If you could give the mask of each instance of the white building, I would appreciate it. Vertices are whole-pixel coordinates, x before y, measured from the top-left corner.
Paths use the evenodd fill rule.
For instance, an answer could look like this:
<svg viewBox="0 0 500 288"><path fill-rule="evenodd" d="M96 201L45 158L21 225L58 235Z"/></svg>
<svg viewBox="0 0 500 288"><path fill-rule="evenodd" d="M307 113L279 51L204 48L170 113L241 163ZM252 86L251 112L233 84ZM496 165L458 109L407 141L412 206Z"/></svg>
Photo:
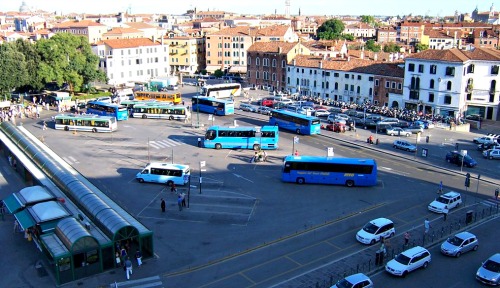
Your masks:
<svg viewBox="0 0 500 288"><path fill-rule="evenodd" d="M146 82L153 78L164 75L170 75L169 56L169 49L168 45L164 45L147 38L135 38L133 39L117 39L105 40L98 44L92 46L93 52L100 57L99 68L106 72L106 74L109 79L108 84L117 86L131 82Z"/></svg>
<svg viewBox="0 0 500 288"><path fill-rule="evenodd" d="M478 48L466 51L454 48L447 50L436 50L430 49L410 56L405 59L405 69L403 99L405 107L409 109L418 108L419 111L456 117L472 114L480 114L486 119L499 120L498 108L499 104L499 91L497 83L499 82L500 52L492 49Z"/></svg>

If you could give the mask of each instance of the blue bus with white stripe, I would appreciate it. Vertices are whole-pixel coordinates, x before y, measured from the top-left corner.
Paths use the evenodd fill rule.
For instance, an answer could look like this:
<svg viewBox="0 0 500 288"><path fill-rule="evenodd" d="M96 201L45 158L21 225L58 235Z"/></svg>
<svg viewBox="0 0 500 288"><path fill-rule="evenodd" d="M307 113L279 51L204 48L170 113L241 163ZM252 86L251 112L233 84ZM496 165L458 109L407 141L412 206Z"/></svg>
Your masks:
<svg viewBox="0 0 500 288"><path fill-rule="evenodd" d="M218 99L212 97L192 96L192 112L195 113L199 111L216 115L221 116L229 115L234 114L234 101Z"/></svg>
<svg viewBox="0 0 500 288"><path fill-rule="evenodd" d="M212 126L207 131L205 135L204 144L204 148L211 148L220 149L224 148L229 149L251 149L255 150L266 149L278 149L279 133L278 127L274 126L252 127L246 127L242 126L234 127Z"/></svg>
<svg viewBox="0 0 500 288"><path fill-rule="evenodd" d="M318 156L291 156L285 157L282 170L282 181L287 182L294 182L298 184L303 184L307 183L314 184L323 184L344 185L349 187L358 186L375 186L377 183L377 162L373 159L351 158L328 157Z"/></svg>
<svg viewBox="0 0 500 288"><path fill-rule="evenodd" d="M298 134L308 135L317 134L321 134L320 127L321 126L319 118L289 111L285 110L272 110L271 115L269 119L269 124L284 129L296 132Z"/></svg>

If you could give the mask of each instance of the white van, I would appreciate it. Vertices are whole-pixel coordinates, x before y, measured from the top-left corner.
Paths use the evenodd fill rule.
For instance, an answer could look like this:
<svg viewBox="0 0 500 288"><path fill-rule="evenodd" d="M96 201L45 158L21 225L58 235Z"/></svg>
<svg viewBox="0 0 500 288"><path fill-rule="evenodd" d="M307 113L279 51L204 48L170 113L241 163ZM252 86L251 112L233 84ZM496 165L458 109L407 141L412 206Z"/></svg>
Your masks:
<svg viewBox="0 0 500 288"><path fill-rule="evenodd" d="M175 164L163 163L150 163L140 172L136 176L137 181L141 183L148 182L161 183L166 184L170 187L172 184L179 185L184 185L188 183L190 173L190 169L188 165Z"/></svg>

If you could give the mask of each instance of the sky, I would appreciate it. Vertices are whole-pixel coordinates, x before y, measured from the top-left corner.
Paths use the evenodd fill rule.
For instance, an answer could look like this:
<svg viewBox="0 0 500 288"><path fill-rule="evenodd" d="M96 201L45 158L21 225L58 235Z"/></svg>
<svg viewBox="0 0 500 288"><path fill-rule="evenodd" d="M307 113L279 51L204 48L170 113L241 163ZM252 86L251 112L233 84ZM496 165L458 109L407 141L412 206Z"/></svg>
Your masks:
<svg viewBox="0 0 500 288"><path fill-rule="evenodd" d="M170 14L181 14L188 10L196 7L198 11L215 10L220 10L242 14L275 14L285 14L285 0L185 0L181 1L171 0L82 0L78 1L64 0L25 0L27 6L52 12L69 13L73 12L95 14L106 14L124 11L130 6L132 14L147 13ZM489 10L493 2L496 11L500 11L500 0L478 0L474 1L466 0L419 0L415 1L409 0L290 0L290 15L297 15L300 7L302 15L378 15L399 16L406 15L451 16L457 11L461 13L471 13L477 6L480 12ZM4 12L11 11L18 11L23 1L19 0L0 0L0 11Z"/></svg>

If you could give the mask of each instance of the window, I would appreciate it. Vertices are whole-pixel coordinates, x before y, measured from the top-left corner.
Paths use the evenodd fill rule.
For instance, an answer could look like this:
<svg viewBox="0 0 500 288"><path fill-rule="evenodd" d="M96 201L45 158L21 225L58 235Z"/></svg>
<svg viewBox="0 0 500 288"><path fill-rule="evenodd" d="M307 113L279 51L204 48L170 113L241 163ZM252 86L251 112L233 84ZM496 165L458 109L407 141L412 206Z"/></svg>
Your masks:
<svg viewBox="0 0 500 288"><path fill-rule="evenodd" d="M385 88L389 88L390 86L390 82L389 81L385 81Z"/></svg>
<svg viewBox="0 0 500 288"><path fill-rule="evenodd" d="M445 95L444 98L444 104L451 104L451 95Z"/></svg>
<svg viewBox="0 0 500 288"><path fill-rule="evenodd" d="M369 79L370 82L373 82L374 81L374 77L370 76Z"/></svg>
<svg viewBox="0 0 500 288"><path fill-rule="evenodd" d="M467 69L467 73L469 74L474 73L474 64L472 64L468 66Z"/></svg>
<svg viewBox="0 0 500 288"><path fill-rule="evenodd" d="M429 103L433 103L434 101L434 93L429 93L428 101Z"/></svg>
<svg viewBox="0 0 500 288"><path fill-rule="evenodd" d="M415 64L411 63L409 63L408 68L409 73L410 72L414 72L415 70Z"/></svg>
<svg viewBox="0 0 500 288"><path fill-rule="evenodd" d="M437 70L437 65L431 65L430 68L430 74L436 74Z"/></svg>
<svg viewBox="0 0 500 288"><path fill-rule="evenodd" d="M260 65L260 58L257 57L255 60L255 65L258 66Z"/></svg>
<svg viewBox="0 0 500 288"><path fill-rule="evenodd" d="M434 89L435 84L435 80L433 79L431 79L430 82L429 87L430 89Z"/></svg>
<svg viewBox="0 0 500 288"><path fill-rule="evenodd" d="M277 66L277 62L276 59L273 59L272 62L272 67L276 67Z"/></svg>
<svg viewBox="0 0 500 288"><path fill-rule="evenodd" d="M282 64L281 67L284 68L285 68L286 64L286 61L284 60L282 60Z"/></svg>
<svg viewBox="0 0 500 288"><path fill-rule="evenodd" d="M338 90L338 82L335 82L334 86L334 90Z"/></svg>
<svg viewBox="0 0 500 288"><path fill-rule="evenodd" d="M249 56L247 60L249 66L250 64L251 66L251 59Z"/></svg>
<svg viewBox="0 0 500 288"><path fill-rule="evenodd" d="M391 89L395 89L396 87L396 82L391 82Z"/></svg>
<svg viewBox="0 0 500 288"><path fill-rule="evenodd" d="M447 90L450 91L451 91L452 87L452 81L448 81L447 84Z"/></svg>
<svg viewBox="0 0 500 288"><path fill-rule="evenodd" d="M499 73L499 66L497 65L493 65L491 68L491 74L494 75L498 75Z"/></svg>
<svg viewBox="0 0 500 288"><path fill-rule="evenodd" d="M379 79L375 79L374 85L377 86L379 86Z"/></svg>
<svg viewBox="0 0 500 288"><path fill-rule="evenodd" d="M334 72L334 77L339 77L339 73L338 72Z"/></svg>
<svg viewBox="0 0 500 288"><path fill-rule="evenodd" d="M454 76L455 74L455 67L451 67L449 66L447 67L446 68L446 74L444 75L449 76Z"/></svg>
<svg viewBox="0 0 500 288"><path fill-rule="evenodd" d="M424 65L423 64L419 64L418 71L419 73L423 73L424 71Z"/></svg>
<svg viewBox="0 0 500 288"><path fill-rule="evenodd" d="M348 79L349 79L349 74L345 74L345 78Z"/></svg>
<svg viewBox="0 0 500 288"><path fill-rule="evenodd" d="M258 71L256 71L256 77L254 78L259 79L260 77L260 72Z"/></svg>

